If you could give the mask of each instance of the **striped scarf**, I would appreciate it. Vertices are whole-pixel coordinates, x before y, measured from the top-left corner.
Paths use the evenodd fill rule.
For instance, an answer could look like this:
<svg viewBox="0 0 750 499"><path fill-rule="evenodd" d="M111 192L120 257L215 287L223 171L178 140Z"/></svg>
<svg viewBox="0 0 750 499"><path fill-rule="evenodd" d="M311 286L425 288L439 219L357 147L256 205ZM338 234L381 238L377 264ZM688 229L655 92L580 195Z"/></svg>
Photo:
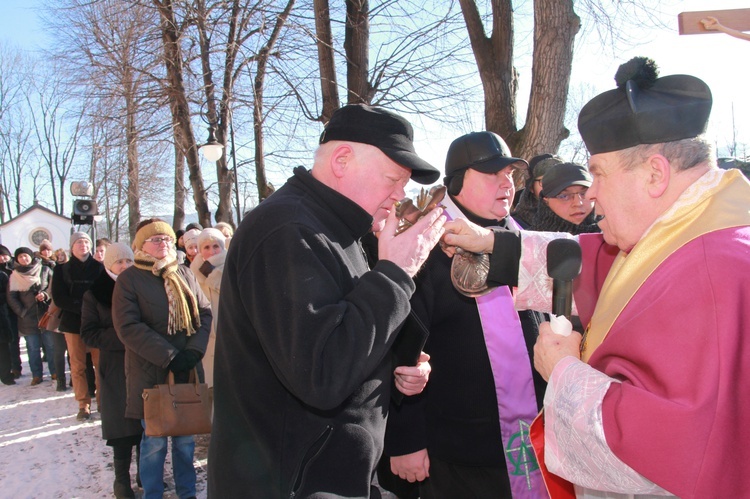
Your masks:
<svg viewBox="0 0 750 499"><path fill-rule="evenodd" d="M169 253L164 259L158 260L142 250L135 250L135 266L140 269L148 271L154 275L163 279L168 302L168 321L167 334L172 335L179 331L185 330L188 337L194 334L200 326L200 319L197 300L185 281L178 273L179 264L176 259L176 253L172 248Z"/></svg>

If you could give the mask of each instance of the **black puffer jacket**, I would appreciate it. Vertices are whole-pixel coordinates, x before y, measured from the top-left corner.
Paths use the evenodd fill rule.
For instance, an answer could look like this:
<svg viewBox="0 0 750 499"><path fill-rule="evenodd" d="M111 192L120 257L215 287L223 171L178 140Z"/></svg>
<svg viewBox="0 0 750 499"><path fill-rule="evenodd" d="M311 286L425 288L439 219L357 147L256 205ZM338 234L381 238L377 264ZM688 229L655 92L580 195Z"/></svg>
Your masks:
<svg viewBox="0 0 750 499"><path fill-rule="evenodd" d="M125 417L126 400L125 347L118 337L112 322L112 299L115 283L107 272L102 272L83 297L80 335L82 339L88 346L99 349L100 355L97 375L100 382L100 409L102 424L102 437L106 440L139 435L143 432L140 420Z"/></svg>

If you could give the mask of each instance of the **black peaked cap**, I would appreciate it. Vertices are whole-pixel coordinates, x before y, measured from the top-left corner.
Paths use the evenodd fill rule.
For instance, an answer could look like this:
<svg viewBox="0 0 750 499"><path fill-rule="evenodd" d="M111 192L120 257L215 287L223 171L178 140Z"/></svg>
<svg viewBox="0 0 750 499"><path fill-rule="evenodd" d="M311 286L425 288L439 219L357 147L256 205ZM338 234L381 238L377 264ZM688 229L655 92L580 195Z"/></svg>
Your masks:
<svg viewBox="0 0 750 499"><path fill-rule="evenodd" d="M335 111L320 137L319 143L323 144L330 141L347 141L368 144L376 147L392 160L401 166L412 170L411 178L421 184L431 184L440 178L440 171L422 159L416 154L413 142L413 128L405 118L383 108L361 104L352 104L343 107Z"/></svg>

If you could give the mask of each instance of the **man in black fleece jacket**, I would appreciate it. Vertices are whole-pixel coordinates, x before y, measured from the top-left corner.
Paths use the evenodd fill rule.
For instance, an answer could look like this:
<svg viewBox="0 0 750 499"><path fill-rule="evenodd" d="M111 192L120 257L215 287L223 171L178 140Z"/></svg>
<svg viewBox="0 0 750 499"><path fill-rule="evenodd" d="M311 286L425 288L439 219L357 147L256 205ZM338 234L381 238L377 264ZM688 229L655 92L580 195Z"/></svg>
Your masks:
<svg viewBox="0 0 750 499"><path fill-rule="evenodd" d="M458 292L451 281L451 259L436 247L416 279L417 288L411 300L414 314L429 332L424 351L431 356L432 374L425 391L391 408L385 442L393 473L411 482L419 481L421 498L445 498L472 497L483 498L542 497L540 476L529 443L527 429L542 403L545 383L533 368L531 353L542 317L536 312L515 310L511 293L507 286L498 287L479 297L470 297ZM491 132L474 132L458 138L450 146L446 161L446 184L449 198L444 201L449 218L466 218L481 226L510 230L519 228L508 214L514 195L514 174L528 166L524 160L512 157L502 138ZM410 320L402 334L420 334L409 329L416 323Z"/></svg>
<svg viewBox="0 0 750 499"><path fill-rule="evenodd" d="M299 166L286 184L252 211L238 228L226 259L218 315L214 381L214 418L208 461L209 496L217 499L231 497L380 497L372 482L382 449L390 392L394 381L389 350L410 310L409 299L414 290L413 277L442 234L442 208L436 208L407 231L395 236L397 224L393 203L405 197L404 188L410 177L421 183L434 183L440 173L414 153L411 127L405 119L383 109L352 104L336 111L322 134L311 172ZM407 394L419 393L425 384L429 368L422 365L396 368L395 386ZM370 270L359 240L371 230L380 232L378 248L380 259Z"/></svg>
<svg viewBox="0 0 750 499"><path fill-rule="evenodd" d="M52 297L56 305L62 309L59 330L64 333L71 364L71 377L76 400L79 407L78 420L88 420L91 416L91 404L92 396L86 375L86 356L87 350L91 351L93 363L97 367L99 360L99 350L94 348L89 349L80 337L81 315L84 294L104 269L103 265L92 257L92 239L86 232L74 232L70 237L71 255L69 262L55 266L52 284ZM64 360L57 356L55 366L58 373L64 373ZM95 383L98 387L98 378Z"/></svg>

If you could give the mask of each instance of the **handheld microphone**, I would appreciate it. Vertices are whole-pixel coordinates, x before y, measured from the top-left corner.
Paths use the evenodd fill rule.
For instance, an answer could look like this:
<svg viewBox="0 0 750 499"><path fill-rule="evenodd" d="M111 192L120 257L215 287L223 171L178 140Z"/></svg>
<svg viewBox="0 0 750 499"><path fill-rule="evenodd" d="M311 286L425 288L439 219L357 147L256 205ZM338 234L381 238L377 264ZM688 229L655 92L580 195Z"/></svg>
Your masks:
<svg viewBox="0 0 750 499"><path fill-rule="evenodd" d="M574 239L555 239L547 245L547 273L553 280L552 307L552 313L559 316L564 316L569 320L571 315L572 307L573 280L580 274L582 265L582 257L580 245Z"/></svg>

